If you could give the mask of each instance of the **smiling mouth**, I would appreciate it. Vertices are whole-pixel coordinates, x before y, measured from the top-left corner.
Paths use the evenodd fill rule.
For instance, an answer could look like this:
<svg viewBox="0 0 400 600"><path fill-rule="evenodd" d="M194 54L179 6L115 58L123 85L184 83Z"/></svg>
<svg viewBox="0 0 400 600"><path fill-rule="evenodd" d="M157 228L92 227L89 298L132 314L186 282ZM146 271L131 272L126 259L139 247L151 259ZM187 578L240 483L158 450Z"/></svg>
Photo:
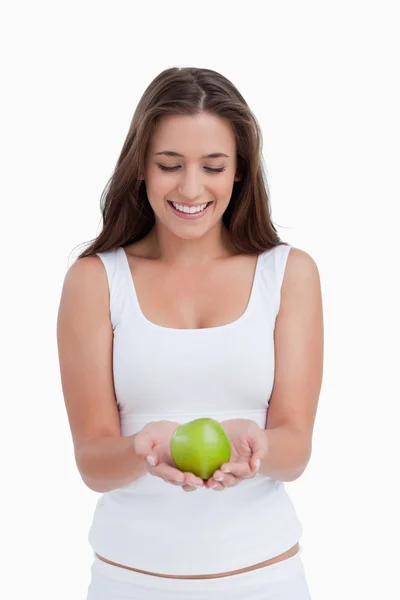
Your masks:
<svg viewBox="0 0 400 600"><path fill-rule="evenodd" d="M176 210L180 210L173 205L180 206L190 209L195 208L197 209L199 207L204 206L204 209L201 210L206 210L212 202L212 201L200 203L191 204L181 203L173 203L172 201L168 200L167 199L168 204L173 208ZM184 214L188 214L190 213L186 213ZM193 213L191 214L195 214L197 213Z"/></svg>
<svg viewBox="0 0 400 600"><path fill-rule="evenodd" d="M204 206L204 208L200 210L196 210L192 212L189 210L184 211L176 208L172 202L172 201L167 200L167 202L170 206L173 212L178 216L185 219L196 219L200 217L205 214L208 210L213 201L208 202L200 204L184 205L176 204L179 206L183 206L188 208L193 208L201 206Z"/></svg>

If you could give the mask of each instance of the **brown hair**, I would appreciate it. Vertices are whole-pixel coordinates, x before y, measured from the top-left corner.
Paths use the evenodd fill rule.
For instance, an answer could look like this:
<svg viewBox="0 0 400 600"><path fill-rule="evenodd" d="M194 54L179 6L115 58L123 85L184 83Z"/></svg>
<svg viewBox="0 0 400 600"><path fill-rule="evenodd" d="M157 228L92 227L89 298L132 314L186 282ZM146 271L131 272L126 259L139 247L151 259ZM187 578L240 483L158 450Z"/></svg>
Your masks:
<svg viewBox="0 0 400 600"><path fill-rule="evenodd" d="M134 113L122 150L113 173L102 194L100 203L103 223L101 232L80 255L78 259L138 241L146 236L155 224L154 213L148 201L144 181L137 179L144 170L147 148L157 120L165 115L196 115L204 111L230 121L236 140L238 170L242 176L240 181L234 183L230 202L223 216L223 223L229 231L230 239L239 253L248 254L260 253L282 243L272 221L267 179L263 165L262 150L262 135L258 122L244 99L233 83L214 70L190 67L173 67L162 71L149 85L143 94Z"/></svg>

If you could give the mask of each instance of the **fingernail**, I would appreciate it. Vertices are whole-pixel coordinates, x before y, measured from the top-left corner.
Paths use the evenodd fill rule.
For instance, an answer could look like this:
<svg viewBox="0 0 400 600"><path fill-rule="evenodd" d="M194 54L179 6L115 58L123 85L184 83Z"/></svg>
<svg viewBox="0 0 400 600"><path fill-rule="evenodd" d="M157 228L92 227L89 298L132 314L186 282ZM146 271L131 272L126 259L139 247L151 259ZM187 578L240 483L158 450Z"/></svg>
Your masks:
<svg viewBox="0 0 400 600"><path fill-rule="evenodd" d="M213 485L212 484L211 488L214 489L218 487L218 484L217 483Z"/></svg>
<svg viewBox="0 0 400 600"><path fill-rule="evenodd" d="M217 477L216 475L215 480L221 482L224 480L224 476L222 475L218 476Z"/></svg>
<svg viewBox="0 0 400 600"><path fill-rule="evenodd" d="M150 455L146 457L146 461L153 467L155 466L155 461L153 456Z"/></svg>
<svg viewBox="0 0 400 600"><path fill-rule="evenodd" d="M228 468L230 467L224 467L223 470L224 473L229 473L232 471Z"/></svg>
<svg viewBox="0 0 400 600"><path fill-rule="evenodd" d="M255 470L258 470L260 466L260 459L257 459L255 462Z"/></svg>

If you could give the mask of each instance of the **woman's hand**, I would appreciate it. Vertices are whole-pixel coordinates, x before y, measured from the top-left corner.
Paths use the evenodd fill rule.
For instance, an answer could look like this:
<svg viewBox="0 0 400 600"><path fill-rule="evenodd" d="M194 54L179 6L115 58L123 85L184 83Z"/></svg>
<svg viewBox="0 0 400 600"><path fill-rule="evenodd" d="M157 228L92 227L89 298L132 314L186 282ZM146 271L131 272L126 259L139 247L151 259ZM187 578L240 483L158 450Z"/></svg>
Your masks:
<svg viewBox="0 0 400 600"><path fill-rule="evenodd" d="M261 462L267 453L267 442L266 431L258 426L254 421L245 419L231 419L220 423L226 432L231 444L231 455L229 463L224 463L205 484L207 488L213 488L217 490L222 490L226 487L231 487L241 482L242 480L254 477L257 473Z"/></svg>
<svg viewBox="0 0 400 600"><path fill-rule="evenodd" d="M154 421L145 425L142 430L135 435L134 440L134 447L136 455L144 460L147 469L150 474L162 478L165 482L181 486L184 491L193 491L198 488L204 486L203 480L192 473L186 472L184 473L177 469L171 455L170 450L171 437L179 423L168 421Z"/></svg>

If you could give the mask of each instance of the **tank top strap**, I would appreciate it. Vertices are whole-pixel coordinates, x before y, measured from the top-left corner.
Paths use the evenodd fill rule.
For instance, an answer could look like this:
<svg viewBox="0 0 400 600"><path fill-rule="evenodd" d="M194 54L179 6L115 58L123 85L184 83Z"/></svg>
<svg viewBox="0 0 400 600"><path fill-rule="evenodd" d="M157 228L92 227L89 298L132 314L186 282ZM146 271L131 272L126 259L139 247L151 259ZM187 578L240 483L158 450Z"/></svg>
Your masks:
<svg viewBox="0 0 400 600"><path fill-rule="evenodd" d="M113 331L117 327L121 320L122 314L127 302L127 283L123 267L121 263L123 258L120 254L124 251L122 247L118 247L107 251L96 253L103 263L107 276L110 300L110 317L113 328Z"/></svg>
<svg viewBox="0 0 400 600"><path fill-rule="evenodd" d="M282 244L274 248L273 257L274 261L275 283L275 318L277 317L280 307L281 295L281 291L289 253L292 247L291 245L284 245Z"/></svg>
<svg viewBox="0 0 400 600"><path fill-rule="evenodd" d="M259 310L263 313L266 311L275 320L279 311L281 290L287 259L292 246L281 244L263 252L260 257L260 262L258 286L257 294L258 294Z"/></svg>

